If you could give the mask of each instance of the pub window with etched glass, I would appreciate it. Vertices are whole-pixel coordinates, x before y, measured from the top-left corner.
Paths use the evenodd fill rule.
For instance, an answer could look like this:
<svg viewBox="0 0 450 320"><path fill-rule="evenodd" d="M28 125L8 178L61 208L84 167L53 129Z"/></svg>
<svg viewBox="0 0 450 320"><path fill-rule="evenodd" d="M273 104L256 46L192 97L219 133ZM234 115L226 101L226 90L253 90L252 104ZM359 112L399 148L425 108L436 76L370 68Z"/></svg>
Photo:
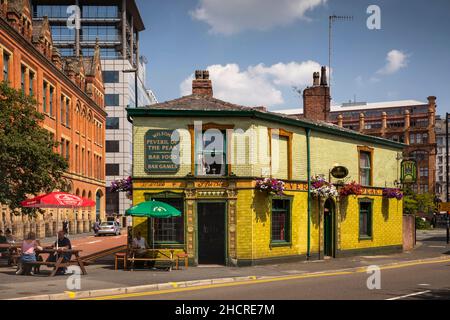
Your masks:
<svg viewBox="0 0 450 320"><path fill-rule="evenodd" d="M272 202L271 233L272 243L289 243L290 241L290 205L290 199L273 199Z"/></svg>
<svg viewBox="0 0 450 320"><path fill-rule="evenodd" d="M366 201L368 202L360 202L359 205L359 237L362 238L372 238L372 202Z"/></svg>
<svg viewBox="0 0 450 320"><path fill-rule="evenodd" d="M226 146L226 132L215 129L209 129L201 134L197 134L195 143L196 149L196 175L201 176L223 176L227 175L227 168L226 161L227 157Z"/></svg>
<svg viewBox="0 0 450 320"><path fill-rule="evenodd" d="M364 186L370 186L372 182L371 179L371 173L372 167L371 158L371 154L372 153L368 152L361 151L359 157L360 167L359 165L360 177L360 184Z"/></svg>
<svg viewBox="0 0 450 320"><path fill-rule="evenodd" d="M182 214L178 217L165 218L161 219L151 219L152 221L154 233L155 244L161 243L168 244L184 244L184 200L180 197L176 198L164 197L153 197L145 195L146 201L160 201L168 204L179 210ZM151 233L149 236L148 242L151 243L152 239Z"/></svg>

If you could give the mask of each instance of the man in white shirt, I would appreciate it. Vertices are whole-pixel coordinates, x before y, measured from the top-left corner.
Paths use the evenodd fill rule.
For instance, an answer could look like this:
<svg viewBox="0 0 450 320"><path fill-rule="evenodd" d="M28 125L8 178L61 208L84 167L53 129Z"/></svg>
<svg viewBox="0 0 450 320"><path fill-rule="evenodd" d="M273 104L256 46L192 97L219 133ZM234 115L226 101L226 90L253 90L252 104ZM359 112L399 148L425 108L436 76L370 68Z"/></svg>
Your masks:
<svg viewBox="0 0 450 320"><path fill-rule="evenodd" d="M141 236L141 232L137 231L136 236L133 240L132 246L134 250L135 248L136 250L136 256L145 256L146 252L146 249L149 248L149 247L145 239Z"/></svg>

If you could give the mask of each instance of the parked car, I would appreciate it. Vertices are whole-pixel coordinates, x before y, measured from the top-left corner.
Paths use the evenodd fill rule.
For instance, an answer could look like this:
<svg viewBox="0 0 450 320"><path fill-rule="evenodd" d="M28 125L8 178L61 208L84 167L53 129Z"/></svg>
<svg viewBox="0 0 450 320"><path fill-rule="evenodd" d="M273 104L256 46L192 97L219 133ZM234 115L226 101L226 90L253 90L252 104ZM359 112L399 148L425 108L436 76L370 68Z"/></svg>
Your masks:
<svg viewBox="0 0 450 320"><path fill-rule="evenodd" d="M121 229L120 225L116 222L112 221L106 221L108 222L103 222L100 224L100 228L98 232L98 236L107 235L116 235L116 236L121 234Z"/></svg>

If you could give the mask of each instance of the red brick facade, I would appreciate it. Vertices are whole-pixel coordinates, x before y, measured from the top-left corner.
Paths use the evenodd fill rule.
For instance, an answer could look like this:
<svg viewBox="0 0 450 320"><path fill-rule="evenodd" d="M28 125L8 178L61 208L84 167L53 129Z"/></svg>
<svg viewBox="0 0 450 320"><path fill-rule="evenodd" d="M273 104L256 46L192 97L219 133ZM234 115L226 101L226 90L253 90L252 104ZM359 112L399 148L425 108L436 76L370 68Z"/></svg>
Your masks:
<svg viewBox="0 0 450 320"><path fill-rule="evenodd" d="M36 221L28 221L11 216L4 206L0 218L0 229L12 228L19 237L27 230L37 231L40 237L54 233L55 229L61 227L54 224L55 215L59 214L60 221L67 217L71 223L71 233L90 231L90 225L96 219L96 211L103 219L105 208L105 174L104 169L105 153L104 149L106 113L104 107L104 88L101 69L99 49L97 45L95 57L89 58L76 58L62 59L57 49L53 47L50 27L47 19L33 22L31 18L31 11L28 0L1 0L0 9L0 81L8 81L11 87L23 90L25 94L33 95L37 99L39 109L45 116L42 126L52 133L56 141L62 143L57 150L69 161L69 168L65 175L70 192L94 200L99 207L81 211L76 214L67 210L49 210L43 218Z"/></svg>

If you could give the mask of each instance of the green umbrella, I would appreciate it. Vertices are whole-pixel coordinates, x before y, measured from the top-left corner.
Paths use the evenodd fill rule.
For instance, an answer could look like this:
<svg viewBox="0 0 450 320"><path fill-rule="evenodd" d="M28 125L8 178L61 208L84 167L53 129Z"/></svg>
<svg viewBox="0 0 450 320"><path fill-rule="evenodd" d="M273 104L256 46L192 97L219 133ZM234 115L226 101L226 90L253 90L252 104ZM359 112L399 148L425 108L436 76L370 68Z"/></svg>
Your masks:
<svg viewBox="0 0 450 320"><path fill-rule="evenodd" d="M131 216L153 218L166 218L177 217L181 216L181 212L177 209L170 205L166 203L158 201L146 201L148 202L143 202L131 208L126 211L126 215Z"/></svg>
<svg viewBox="0 0 450 320"><path fill-rule="evenodd" d="M181 212L177 209L170 205L166 203L158 201L145 201L125 211L127 216L143 217L150 218L166 218L177 217L181 216ZM152 245L154 249L154 236L155 230L152 222Z"/></svg>

